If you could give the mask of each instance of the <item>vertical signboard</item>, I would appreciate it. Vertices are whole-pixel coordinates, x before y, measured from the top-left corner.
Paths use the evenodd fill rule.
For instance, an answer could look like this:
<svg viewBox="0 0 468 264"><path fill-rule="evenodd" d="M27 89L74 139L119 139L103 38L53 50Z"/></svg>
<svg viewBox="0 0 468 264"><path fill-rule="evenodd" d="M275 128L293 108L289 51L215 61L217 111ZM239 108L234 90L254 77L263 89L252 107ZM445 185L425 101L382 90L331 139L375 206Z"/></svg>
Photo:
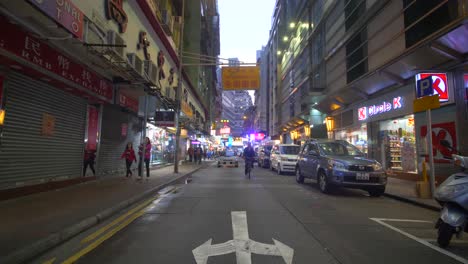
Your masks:
<svg viewBox="0 0 468 264"><path fill-rule="evenodd" d="M86 149L89 150L97 150L98 132L99 112L97 108L93 106L89 105L88 108L88 115L87 134L87 138Z"/></svg>

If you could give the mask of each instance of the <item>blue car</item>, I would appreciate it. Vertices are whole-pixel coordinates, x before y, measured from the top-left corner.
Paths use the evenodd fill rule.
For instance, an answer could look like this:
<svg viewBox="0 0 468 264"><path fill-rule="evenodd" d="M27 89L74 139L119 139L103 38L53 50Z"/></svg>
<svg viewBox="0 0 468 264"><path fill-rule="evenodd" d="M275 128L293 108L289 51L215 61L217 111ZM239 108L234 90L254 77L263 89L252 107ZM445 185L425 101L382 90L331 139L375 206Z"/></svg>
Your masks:
<svg viewBox="0 0 468 264"><path fill-rule="evenodd" d="M303 183L305 178L310 178L317 181L320 191L327 194L333 187L343 187L361 189L366 190L372 196L377 197L382 195L385 191L387 180L386 175L380 163L373 159L366 158L366 155L353 145L344 140L308 140L302 147L298 156L298 161L296 167L296 182Z"/></svg>

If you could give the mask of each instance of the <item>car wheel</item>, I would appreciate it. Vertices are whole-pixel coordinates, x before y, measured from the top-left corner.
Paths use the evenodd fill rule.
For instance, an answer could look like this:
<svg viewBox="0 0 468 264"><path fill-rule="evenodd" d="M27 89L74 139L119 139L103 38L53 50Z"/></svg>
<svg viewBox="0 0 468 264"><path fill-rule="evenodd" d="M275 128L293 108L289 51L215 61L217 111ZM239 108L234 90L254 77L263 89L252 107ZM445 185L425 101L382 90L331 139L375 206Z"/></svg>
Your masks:
<svg viewBox="0 0 468 264"><path fill-rule="evenodd" d="M379 197L383 195L385 191L385 188L371 188L373 189L369 189L368 192L371 197Z"/></svg>
<svg viewBox="0 0 468 264"><path fill-rule="evenodd" d="M277 165L277 174L280 175L282 174L281 167L279 163Z"/></svg>
<svg viewBox="0 0 468 264"><path fill-rule="evenodd" d="M330 189L330 185L328 183L327 178L325 172L321 171L320 171L317 178L318 178L318 182L320 191L323 193L329 193L331 188Z"/></svg>
<svg viewBox="0 0 468 264"><path fill-rule="evenodd" d="M304 176L302 176L299 166L298 168L297 166L296 171L296 182L300 184L303 184L304 182Z"/></svg>

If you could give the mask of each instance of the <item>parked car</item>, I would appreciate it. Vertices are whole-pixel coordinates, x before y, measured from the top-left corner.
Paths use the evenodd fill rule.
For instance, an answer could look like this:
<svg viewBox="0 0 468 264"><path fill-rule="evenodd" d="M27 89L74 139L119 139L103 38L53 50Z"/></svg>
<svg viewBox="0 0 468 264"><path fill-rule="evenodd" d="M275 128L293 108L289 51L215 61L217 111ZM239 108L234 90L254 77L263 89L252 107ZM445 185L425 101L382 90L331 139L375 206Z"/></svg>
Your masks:
<svg viewBox="0 0 468 264"><path fill-rule="evenodd" d="M277 173L281 175L284 172L295 172L297 160L297 156L300 150L300 146L293 144L279 144L274 147L271 152L270 159L270 168L277 171Z"/></svg>
<svg viewBox="0 0 468 264"><path fill-rule="evenodd" d="M346 141L340 140L309 140L302 147L298 157L298 161L296 169L296 182L303 183L305 178L309 178L317 180L320 190L324 193L328 193L334 186L362 189L367 191L372 196L378 197L384 193L387 181L386 175L380 163L373 159L368 158L356 147Z"/></svg>
<svg viewBox="0 0 468 264"><path fill-rule="evenodd" d="M226 150L219 158L218 156L217 167L225 166L233 166L238 167L239 165L239 159L236 155L234 151L230 150Z"/></svg>
<svg viewBox="0 0 468 264"><path fill-rule="evenodd" d="M273 145L265 145L260 147L259 146L258 157L258 166L264 168L269 168L270 166L270 156Z"/></svg>

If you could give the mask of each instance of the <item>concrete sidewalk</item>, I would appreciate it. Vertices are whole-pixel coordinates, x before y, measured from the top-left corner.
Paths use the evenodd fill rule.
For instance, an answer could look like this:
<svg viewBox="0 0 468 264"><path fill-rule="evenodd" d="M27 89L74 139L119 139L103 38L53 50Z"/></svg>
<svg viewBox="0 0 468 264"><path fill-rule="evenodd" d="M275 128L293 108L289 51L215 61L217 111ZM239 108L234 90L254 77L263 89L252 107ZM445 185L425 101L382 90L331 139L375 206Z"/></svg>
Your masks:
<svg viewBox="0 0 468 264"><path fill-rule="evenodd" d="M186 164L179 166L179 174L173 173L173 166L168 166L151 170L151 178L137 181L135 175L133 178L115 177L89 182L58 190L35 194L15 199L0 202L0 209L1 213L0 222L0 263L15 263L22 262L64 241L140 200L171 183L191 174L204 166L208 166L212 162L203 162L202 165Z"/></svg>
<svg viewBox="0 0 468 264"><path fill-rule="evenodd" d="M416 182L414 181L405 180L389 177L387 182L386 191L385 195L392 198L402 201L410 203L427 208L433 210L440 211L441 207L434 199L424 199L417 197L416 190Z"/></svg>

